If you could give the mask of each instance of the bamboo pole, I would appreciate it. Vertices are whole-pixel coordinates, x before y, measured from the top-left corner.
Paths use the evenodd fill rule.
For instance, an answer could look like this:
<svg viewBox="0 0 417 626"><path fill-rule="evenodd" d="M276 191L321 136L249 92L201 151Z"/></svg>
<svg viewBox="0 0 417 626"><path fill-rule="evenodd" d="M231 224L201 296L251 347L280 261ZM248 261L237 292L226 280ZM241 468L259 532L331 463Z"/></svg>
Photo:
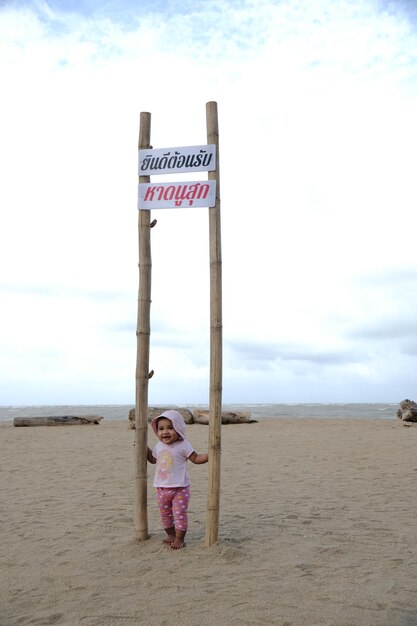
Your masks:
<svg viewBox="0 0 417 626"><path fill-rule="evenodd" d="M137 322L136 397L135 410L135 538L140 541L148 539L147 496L147 436L148 422L147 418L148 401L149 361L150 331L151 273L150 216L150 210L139 210L138 225L139 257L139 280ZM146 149L150 147L151 114L146 112L140 112L139 149ZM139 176L139 183L149 183L150 176Z"/></svg>
<svg viewBox="0 0 417 626"><path fill-rule="evenodd" d="M221 432L222 392L222 271L221 248L220 197L219 152L219 142L217 102L207 102L206 107L207 143L216 145L216 158L217 168L215 172L209 172L209 180L216 180L216 201L215 206L209 209L210 278L210 387L209 410L209 443L208 490L207 523L206 528L205 544L207 548L217 542L219 523Z"/></svg>

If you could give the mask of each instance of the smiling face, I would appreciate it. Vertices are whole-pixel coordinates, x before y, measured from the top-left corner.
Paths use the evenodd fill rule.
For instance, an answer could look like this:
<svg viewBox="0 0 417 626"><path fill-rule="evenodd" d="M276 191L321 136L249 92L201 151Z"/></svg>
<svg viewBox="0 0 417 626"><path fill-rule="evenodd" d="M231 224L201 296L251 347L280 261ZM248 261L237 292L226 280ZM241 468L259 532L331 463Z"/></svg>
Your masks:
<svg viewBox="0 0 417 626"><path fill-rule="evenodd" d="M169 445L175 442L179 438L179 434L175 430L172 423L169 419L165 418L158 419L157 431L157 435L160 441Z"/></svg>

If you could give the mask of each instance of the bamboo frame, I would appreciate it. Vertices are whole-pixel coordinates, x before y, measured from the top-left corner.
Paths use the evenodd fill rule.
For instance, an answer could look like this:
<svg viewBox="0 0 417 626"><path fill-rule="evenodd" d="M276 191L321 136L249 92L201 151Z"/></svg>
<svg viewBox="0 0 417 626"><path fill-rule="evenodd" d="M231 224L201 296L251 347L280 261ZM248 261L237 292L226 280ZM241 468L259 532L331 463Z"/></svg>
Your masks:
<svg viewBox="0 0 417 626"><path fill-rule="evenodd" d="M150 210L139 210L138 225L139 255L139 280L137 322L136 397L135 412L135 538L140 541L148 539L147 495L147 470L148 392L149 370L150 322L151 287L151 272L152 266L151 255L150 232ZM150 147L151 114L143 111L140 115L139 149L146 149ZM149 183L150 176L139 176L139 183Z"/></svg>
<svg viewBox="0 0 417 626"><path fill-rule="evenodd" d="M207 102L206 107L207 143L216 145L216 159L217 167L216 171L208 173L209 180L216 180L216 201L215 206L209 209L210 280L210 367L209 432L208 499L205 544L208 548L217 542L218 536L220 501L220 472L221 438L222 388L222 269L221 246L220 195L219 153L219 140L217 102Z"/></svg>

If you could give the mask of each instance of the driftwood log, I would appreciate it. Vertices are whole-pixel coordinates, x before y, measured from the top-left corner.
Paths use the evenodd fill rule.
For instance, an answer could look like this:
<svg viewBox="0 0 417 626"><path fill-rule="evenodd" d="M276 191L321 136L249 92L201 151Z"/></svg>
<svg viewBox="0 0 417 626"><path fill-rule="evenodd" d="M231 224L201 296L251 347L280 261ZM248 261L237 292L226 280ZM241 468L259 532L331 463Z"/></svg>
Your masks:
<svg viewBox="0 0 417 626"><path fill-rule="evenodd" d="M408 399L406 399L400 402L400 407L397 411L397 417L404 422L417 422L417 403Z"/></svg>
<svg viewBox="0 0 417 626"><path fill-rule="evenodd" d="M160 415L164 412L173 408L173 407L148 407L148 422L153 421L151 420ZM189 409L185 408L180 408L174 407L175 410L179 412L183 417L186 424L191 424L194 422L192 413ZM129 425L130 429L135 429L135 408L132 408L129 412Z"/></svg>
<svg viewBox="0 0 417 626"><path fill-rule="evenodd" d="M13 423L14 426L50 426L73 425L82 425L99 424L102 417L94 415L85 415L83 416L65 416L23 417L18 417L14 418Z"/></svg>
<svg viewBox="0 0 417 626"><path fill-rule="evenodd" d="M190 410L190 409L182 407L174 407L183 417L186 424L194 424L192 423L207 425L209 424L209 410L197 409ZM240 412L222 411L222 424L230 424L249 423L255 421L250 419L250 412ZM148 407L148 423L150 421L165 411L172 409L172 407ZM129 425L130 429L135 429L135 410L133 407L129 412Z"/></svg>

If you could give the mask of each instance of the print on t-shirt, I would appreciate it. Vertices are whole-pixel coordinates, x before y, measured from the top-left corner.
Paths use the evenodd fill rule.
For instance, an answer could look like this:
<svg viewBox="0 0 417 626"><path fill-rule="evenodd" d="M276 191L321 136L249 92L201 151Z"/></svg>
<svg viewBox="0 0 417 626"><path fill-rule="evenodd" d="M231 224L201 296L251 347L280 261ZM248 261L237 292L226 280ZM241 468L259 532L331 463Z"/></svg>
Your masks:
<svg viewBox="0 0 417 626"><path fill-rule="evenodd" d="M164 480L168 478L171 472L173 465L173 459L171 454L169 450L165 450L160 453L158 460L157 476L159 480Z"/></svg>

